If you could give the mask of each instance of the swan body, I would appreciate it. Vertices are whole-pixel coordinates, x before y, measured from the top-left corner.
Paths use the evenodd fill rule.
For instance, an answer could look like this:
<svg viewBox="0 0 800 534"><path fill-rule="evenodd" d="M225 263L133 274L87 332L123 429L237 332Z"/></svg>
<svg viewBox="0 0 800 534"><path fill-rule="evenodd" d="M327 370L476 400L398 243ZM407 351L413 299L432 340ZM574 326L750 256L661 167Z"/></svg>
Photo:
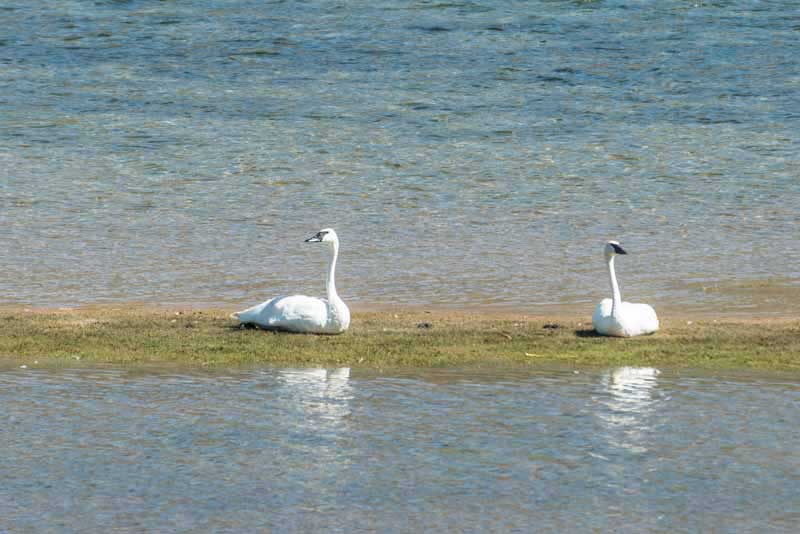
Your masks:
<svg viewBox="0 0 800 534"><path fill-rule="evenodd" d="M604 251L610 279L612 292L612 298L603 299L597 306L592 318L593 326L598 333L602 335L620 337L630 337L651 334L659 330L659 322L655 311L650 305L635 303L623 302L621 296L614 269L614 257L619 254L627 254L617 241L611 241L606 244Z"/></svg>
<svg viewBox="0 0 800 534"><path fill-rule="evenodd" d="M276 297L247 309L233 314L232 317L238 319L243 324L251 324L266 329L301 333L336 334L343 332L349 327L350 319L349 309L336 292L334 277L339 245L338 237L332 228L322 230L305 242L320 242L329 245L332 250L332 257L326 281L327 298L317 298L299 295Z"/></svg>

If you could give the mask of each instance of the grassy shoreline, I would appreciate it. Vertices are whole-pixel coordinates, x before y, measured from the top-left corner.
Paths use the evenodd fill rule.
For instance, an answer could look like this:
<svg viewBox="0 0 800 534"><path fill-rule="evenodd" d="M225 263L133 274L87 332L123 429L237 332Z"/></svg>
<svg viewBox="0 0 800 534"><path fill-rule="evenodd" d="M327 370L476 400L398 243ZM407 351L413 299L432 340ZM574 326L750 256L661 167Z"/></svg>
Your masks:
<svg viewBox="0 0 800 534"><path fill-rule="evenodd" d="M372 368L475 366L527 366L566 365L580 367L639 365L680 368L800 371L800 320L787 318L758 320L665 318L662 322L662 331L652 336L629 339L614 339L595 336L587 319L567 316L542 318L518 313L476 313L437 311L363 311L354 313L350 331L338 336L297 335L239 328L224 310L124 309L117 306L67 310L0 310L0 361L10 366L47 367L94 363L129 364L159 364L199 366L272 365L303 366L346 366Z"/></svg>

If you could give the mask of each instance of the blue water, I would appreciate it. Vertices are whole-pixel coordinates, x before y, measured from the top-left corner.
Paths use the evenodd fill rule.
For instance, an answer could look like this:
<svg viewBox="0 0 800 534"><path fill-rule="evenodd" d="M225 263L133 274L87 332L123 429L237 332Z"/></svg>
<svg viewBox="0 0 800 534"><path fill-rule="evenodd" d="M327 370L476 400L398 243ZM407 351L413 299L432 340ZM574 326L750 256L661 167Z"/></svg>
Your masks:
<svg viewBox="0 0 800 534"><path fill-rule="evenodd" d="M381 374L337 369L267 369L198 373L107 369L7 370L0 372L0 438L4 447L0 460L0 532L343 532L664 532L796 532L800 497L800 391L796 376L707 376L642 368L618 368L600 372L494 370L411 371Z"/></svg>
<svg viewBox="0 0 800 534"><path fill-rule="evenodd" d="M222 305L253 302L283 292L323 293L324 254L301 241L322 227L335 226L343 242L338 275L340 294L351 304L496 306L548 310L561 305L587 311L608 292L601 253L604 240L618 238L631 254L617 265L624 297L666 307L754 314L800 312L800 172L800 64L796 53L800 15L793 1L416 1L280 2L207 0L192 2L54 0L4 3L0 8L0 228L0 301L15 304L54 305L132 301Z"/></svg>

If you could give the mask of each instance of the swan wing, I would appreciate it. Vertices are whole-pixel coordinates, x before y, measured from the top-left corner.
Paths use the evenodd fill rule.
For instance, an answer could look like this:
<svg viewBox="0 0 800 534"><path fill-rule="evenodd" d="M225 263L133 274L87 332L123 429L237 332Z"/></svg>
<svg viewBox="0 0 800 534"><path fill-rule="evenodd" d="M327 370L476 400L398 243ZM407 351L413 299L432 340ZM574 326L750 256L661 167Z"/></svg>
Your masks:
<svg viewBox="0 0 800 534"><path fill-rule="evenodd" d="M328 317L328 306L326 300L300 295L294 295L283 297L277 297L233 315L238 318L241 323L257 325L267 329L285 330L297 332L318 332L324 330Z"/></svg>
<svg viewBox="0 0 800 534"><path fill-rule="evenodd" d="M604 335L623 337L630 337L655 333L659 328L659 323L654 309L646 304L622 302L618 313L614 316L612 312L613 305L612 300L607 298L598 304L593 315L593 326L599 334Z"/></svg>
<svg viewBox="0 0 800 534"><path fill-rule="evenodd" d="M651 305L640 303L633 303L623 302L623 311L626 318L627 328L632 336L651 334L658 331L660 325L655 311Z"/></svg>

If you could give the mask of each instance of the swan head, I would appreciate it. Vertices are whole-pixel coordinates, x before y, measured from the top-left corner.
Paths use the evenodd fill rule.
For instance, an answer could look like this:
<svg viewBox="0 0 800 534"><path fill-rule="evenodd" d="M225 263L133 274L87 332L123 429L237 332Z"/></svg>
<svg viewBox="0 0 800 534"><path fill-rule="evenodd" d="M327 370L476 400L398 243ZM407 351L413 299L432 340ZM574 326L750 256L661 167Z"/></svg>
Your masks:
<svg viewBox="0 0 800 534"><path fill-rule="evenodd" d="M338 244L338 237L335 231L331 228L327 228L321 230L313 236L305 240L305 242L317 242L328 243L332 245Z"/></svg>
<svg viewBox="0 0 800 534"><path fill-rule="evenodd" d="M621 247L618 241L608 241L604 249L604 254L607 260L608 260L619 254L624 255L628 253Z"/></svg>

